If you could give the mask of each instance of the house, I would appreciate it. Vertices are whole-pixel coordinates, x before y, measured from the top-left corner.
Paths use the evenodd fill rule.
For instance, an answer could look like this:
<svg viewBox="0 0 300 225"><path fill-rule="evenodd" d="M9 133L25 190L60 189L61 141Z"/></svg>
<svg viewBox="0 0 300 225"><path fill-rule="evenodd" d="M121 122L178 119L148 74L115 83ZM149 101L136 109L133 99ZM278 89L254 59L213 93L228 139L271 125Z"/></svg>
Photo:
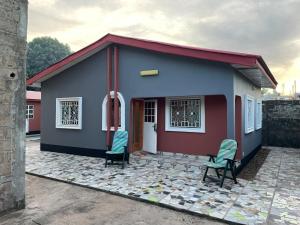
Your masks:
<svg viewBox="0 0 300 225"><path fill-rule="evenodd" d="M41 92L35 91L27 91L26 94L26 133L29 134L35 134L40 133L40 129L41 101Z"/></svg>
<svg viewBox="0 0 300 225"><path fill-rule="evenodd" d="M261 146L262 132L262 115L261 88L274 88L278 84L261 56L190 47L108 34L97 41L40 72L26 82L29 85L41 83L42 97L42 124L41 149L44 150L94 156L104 156L106 145L111 143L114 129L129 130L129 151L143 151L153 153L160 151L202 155L217 153L221 140L225 138L237 139L239 146L237 158L244 161L252 155Z"/></svg>

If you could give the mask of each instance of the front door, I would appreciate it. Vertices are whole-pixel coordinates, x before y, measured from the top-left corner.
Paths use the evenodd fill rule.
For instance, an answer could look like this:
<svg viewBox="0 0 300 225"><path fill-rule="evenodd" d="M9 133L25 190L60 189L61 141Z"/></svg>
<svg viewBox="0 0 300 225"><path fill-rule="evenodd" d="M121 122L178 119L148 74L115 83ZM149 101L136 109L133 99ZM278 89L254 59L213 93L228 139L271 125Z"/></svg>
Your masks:
<svg viewBox="0 0 300 225"><path fill-rule="evenodd" d="M157 127L157 100L145 100L144 105L144 117L143 136L143 150L155 154L157 151L157 135L156 131Z"/></svg>
<svg viewBox="0 0 300 225"><path fill-rule="evenodd" d="M134 151L138 150L142 150L143 144L143 134L144 108L144 102L143 100L139 100L135 99L137 100L133 100L133 149Z"/></svg>

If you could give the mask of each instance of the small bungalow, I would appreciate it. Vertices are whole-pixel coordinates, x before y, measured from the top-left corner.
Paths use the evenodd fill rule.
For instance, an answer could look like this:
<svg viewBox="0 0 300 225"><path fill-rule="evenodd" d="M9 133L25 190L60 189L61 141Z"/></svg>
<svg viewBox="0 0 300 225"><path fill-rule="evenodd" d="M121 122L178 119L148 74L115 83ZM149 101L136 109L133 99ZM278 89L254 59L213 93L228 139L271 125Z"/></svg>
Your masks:
<svg viewBox="0 0 300 225"><path fill-rule="evenodd" d="M113 132L118 129L129 131L129 151L146 151L151 153L168 152L203 155L217 153L222 140L226 138L236 139L238 143L238 149L237 158L243 161L250 157L261 146L262 134L262 113L261 88L276 88L277 82L261 56L257 55L196 48L108 34L97 41L40 72L27 81L28 85L41 84L42 95L41 150L55 151L76 154L95 156L104 156L106 149L106 145L111 143Z"/></svg>
<svg viewBox="0 0 300 225"><path fill-rule="evenodd" d="M26 91L26 133L29 134L35 134L40 133L40 120L41 96L41 92L35 91Z"/></svg>

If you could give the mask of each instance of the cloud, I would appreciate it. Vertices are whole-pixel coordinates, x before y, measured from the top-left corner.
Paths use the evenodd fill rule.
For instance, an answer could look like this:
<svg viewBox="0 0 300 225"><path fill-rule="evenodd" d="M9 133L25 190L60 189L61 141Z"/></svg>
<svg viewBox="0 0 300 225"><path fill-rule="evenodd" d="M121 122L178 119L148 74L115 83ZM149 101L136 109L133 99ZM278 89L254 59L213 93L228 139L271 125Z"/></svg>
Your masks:
<svg viewBox="0 0 300 225"><path fill-rule="evenodd" d="M75 0L71 1L63 0L29 0L29 38L45 35L57 37L61 42L69 43L73 50L77 50L108 33L112 33L169 42L191 45L208 48L259 54L263 56L279 81L283 81L287 79L300 79L300 69L289 69L295 68L295 60L300 57L300 29L299 25L300 17L300 0L254 0L250 1L238 0L228 0L224 1L214 0L191 0L187 1L177 0L146 0L142 1L134 0Z"/></svg>

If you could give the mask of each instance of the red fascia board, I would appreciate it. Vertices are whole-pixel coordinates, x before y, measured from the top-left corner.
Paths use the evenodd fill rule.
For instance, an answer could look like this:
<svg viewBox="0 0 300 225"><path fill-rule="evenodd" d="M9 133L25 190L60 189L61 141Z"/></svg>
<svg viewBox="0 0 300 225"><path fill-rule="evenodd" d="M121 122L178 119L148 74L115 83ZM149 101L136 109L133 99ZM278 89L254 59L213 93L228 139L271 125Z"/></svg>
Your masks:
<svg viewBox="0 0 300 225"><path fill-rule="evenodd" d="M27 80L27 85L30 85L34 83L40 79L46 76L51 73L52 73L66 65L79 58L84 56L90 52L100 47L106 43L107 41L108 34L95 42L72 54L52 65L43 70L35 75L31 78Z"/></svg>
<svg viewBox="0 0 300 225"><path fill-rule="evenodd" d="M56 71L75 60L82 57L86 55L90 52L104 46L112 43L134 47L158 52L201 59L226 63L233 64L237 64L251 67L256 65L257 60L262 57L255 55L230 52L205 49L190 47L183 46L159 42L126 37L108 34L103 37L97 41L78 51L38 73L27 81L27 85L30 85L44 77Z"/></svg>
<svg viewBox="0 0 300 225"><path fill-rule="evenodd" d="M134 47L140 48L148 50L155 51L162 53L177 55L195 58L221 62L232 64L238 64L246 66L254 66L256 62L258 55L252 55L232 52L220 51L205 49L189 47L172 44L158 42L126 37L111 35L110 38L111 42L118 44Z"/></svg>
<svg viewBox="0 0 300 225"><path fill-rule="evenodd" d="M260 66L261 70L263 70L263 71L270 80L274 83L275 87L276 87L278 83L273 75L265 62L262 57L259 57L258 60L257 60Z"/></svg>

